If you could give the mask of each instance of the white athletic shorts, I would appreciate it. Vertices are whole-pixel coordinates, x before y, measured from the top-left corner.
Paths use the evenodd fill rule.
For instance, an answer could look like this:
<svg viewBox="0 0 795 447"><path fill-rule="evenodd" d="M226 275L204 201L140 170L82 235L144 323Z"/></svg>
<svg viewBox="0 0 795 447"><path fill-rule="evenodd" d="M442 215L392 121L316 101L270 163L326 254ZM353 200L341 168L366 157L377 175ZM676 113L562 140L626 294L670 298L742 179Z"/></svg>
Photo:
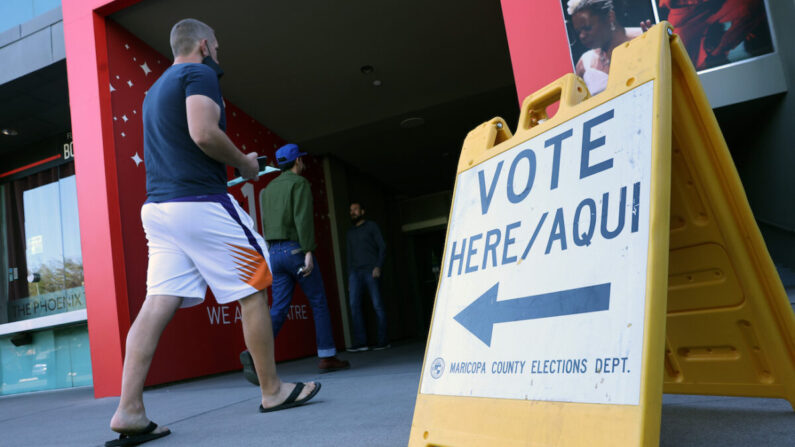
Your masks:
<svg viewBox="0 0 795 447"><path fill-rule="evenodd" d="M159 203L145 203L141 210L142 223L148 240L149 260L147 275L147 295L170 295L184 298L181 307L189 307L203 303L208 284L219 304L233 302L271 286L272 276L268 266L270 261L265 242L255 229L252 220L230 194L212 194Z"/></svg>

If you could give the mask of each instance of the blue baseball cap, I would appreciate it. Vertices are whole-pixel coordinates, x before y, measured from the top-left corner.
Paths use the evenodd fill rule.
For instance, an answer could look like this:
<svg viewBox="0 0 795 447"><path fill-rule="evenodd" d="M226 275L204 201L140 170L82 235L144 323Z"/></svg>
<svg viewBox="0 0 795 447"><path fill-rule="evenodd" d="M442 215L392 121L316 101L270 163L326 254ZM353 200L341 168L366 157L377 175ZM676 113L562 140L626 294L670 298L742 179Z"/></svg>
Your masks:
<svg viewBox="0 0 795 447"><path fill-rule="evenodd" d="M277 164L281 165L289 163L294 161L298 158L308 154L300 151L298 145L290 143L283 146L279 148L276 152L276 160Z"/></svg>

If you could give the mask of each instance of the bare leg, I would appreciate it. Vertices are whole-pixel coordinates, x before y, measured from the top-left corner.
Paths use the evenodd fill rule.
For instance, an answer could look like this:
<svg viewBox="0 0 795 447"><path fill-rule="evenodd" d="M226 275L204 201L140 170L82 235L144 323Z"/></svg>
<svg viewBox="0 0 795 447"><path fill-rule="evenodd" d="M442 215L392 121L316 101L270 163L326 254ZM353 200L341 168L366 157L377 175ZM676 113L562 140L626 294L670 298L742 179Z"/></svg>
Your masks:
<svg viewBox="0 0 795 447"><path fill-rule="evenodd" d="M274 352L274 342L270 316L267 301L267 297L264 291L261 291L239 300L242 312L242 320L245 343L252 357L259 381L262 395L262 406L266 408L272 407L284 402L294 388L295 384L281 382L276 372ZM303 398L313 391L316 386L314 382L309 382L297 398Z"/></svg>
<svg viewBox="0 0 795 447"><path fill-rule="evenodd" d="M117 432L133 433L145 428L150 422L146 416L143 400L143 387L155 351L161 334L183 301L181 297L160 295L147 297L127 336L125 360L123 370L121 397L118 407L110 423L111 429ZM165 431L166 427L158 427L154 433Z"/></svg>

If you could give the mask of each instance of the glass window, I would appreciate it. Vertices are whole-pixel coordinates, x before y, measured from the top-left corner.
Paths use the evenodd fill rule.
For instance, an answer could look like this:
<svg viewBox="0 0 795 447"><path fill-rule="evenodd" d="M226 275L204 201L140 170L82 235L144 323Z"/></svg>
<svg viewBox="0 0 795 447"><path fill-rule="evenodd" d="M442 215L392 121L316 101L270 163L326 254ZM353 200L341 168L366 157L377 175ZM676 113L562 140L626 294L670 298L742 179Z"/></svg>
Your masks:
<svg viewBox="0 0 795 447"><path fill-rule="evenodd" d="M63 327L32 332L28 343L18 345L13 342L13 336L0 336L0 396L4 395L82 386L89 386L93 384L87 325L83 323L78 325Z"/></svg>
<svg viewBox="0 0 795 447"><path fill-rule="evenodd" d="M0 296L0 309L6 307L4 315L0 315L0 323L19 321L71 311L85 308L83 272L74 170L73 162L4 184L2 190L3 213L4 258L7 274L3 296Z"/></svg>

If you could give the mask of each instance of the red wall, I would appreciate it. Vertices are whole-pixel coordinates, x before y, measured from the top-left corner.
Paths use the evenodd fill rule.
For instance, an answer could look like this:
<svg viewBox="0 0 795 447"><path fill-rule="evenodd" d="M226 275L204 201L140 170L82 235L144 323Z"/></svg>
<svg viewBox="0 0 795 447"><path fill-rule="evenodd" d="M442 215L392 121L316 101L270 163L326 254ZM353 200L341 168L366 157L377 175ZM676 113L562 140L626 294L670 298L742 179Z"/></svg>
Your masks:
<svg viewBox="0 0 795 447"><path fill-rule="evenodd" d="M123 258L116 255L124 249L120 225L113 139L113 129L107 68L107 47L104 15L95 12L95 8L110 8L119 3L108 0L73 0L62 4L66 57L73 139L76 148L75 163L82 252L83 256L90 346L95 397L119 395L123 355L122 343L130 324Z"/></svg>
<svg viewBox="0 0 795 447"><path fill-rule="evenodd" d="M129 313L131 321L135 318L145 298L147 258L146 239L140 222L140 209L145 199L145 168L143 162L136 163L135 156L143 158L143 141L141 107L146 91L171 63L170 59L160 54L112 21L107 21L107 42L109 82L118 191ZM202 305L178 311L162 337L147 381L150 385L242 368L237 356L244 347L239 309L236 304L219 306L210 293ZM326 286L338 346L343 346L341 322L334 267L331 254L331 236L322 165L310 156L305 174L313 186L318 259ZM275 149L286 142L226 100L227 133L239 148L268 155L273 161ZM276 341L277 361L316 354L314 326L306 297L298 291L292 304L303 307L305 318L288 320ZM269 174L254 184L255 221L260 223L259 192L278 174ZM249 201L241 191L243 184L230 190L244 209L249 210ZM225 80L234 83L234 73L227 73Z"/></svg>
<svg viewBox="0 0 795 447"><path fill-rule="evenodd" d="M525 97L573 70L566 32L561 1L557 0L501 0L503 15L514 74L518 97L521 104Z"/></svg>

